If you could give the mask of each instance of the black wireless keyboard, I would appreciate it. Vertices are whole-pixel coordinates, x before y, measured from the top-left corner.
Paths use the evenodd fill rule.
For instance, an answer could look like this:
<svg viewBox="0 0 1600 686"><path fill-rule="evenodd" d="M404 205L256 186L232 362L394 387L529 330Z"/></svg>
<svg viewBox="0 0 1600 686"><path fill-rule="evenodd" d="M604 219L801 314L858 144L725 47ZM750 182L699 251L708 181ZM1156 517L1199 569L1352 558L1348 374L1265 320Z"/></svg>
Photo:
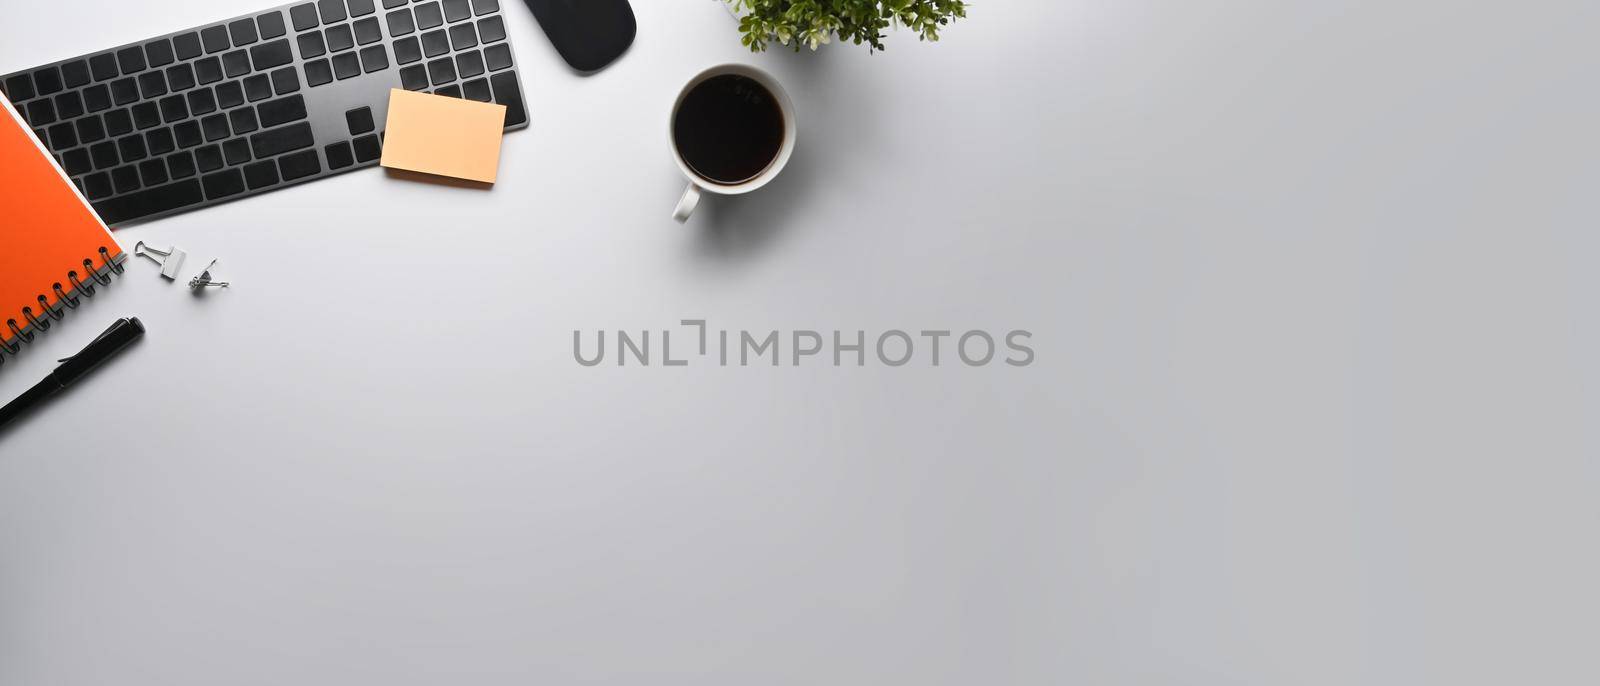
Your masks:
<svg viewBox="0 0 1600 686"><path fill-rule="evenodd" d="M370 0L320 0L289 5L2 76L0 87L108 225L153 218L272 190L378 163L390 88L401 88L506 105L506 130L525 128L527 115L498 0L382 0L382 11Z"/></svg>

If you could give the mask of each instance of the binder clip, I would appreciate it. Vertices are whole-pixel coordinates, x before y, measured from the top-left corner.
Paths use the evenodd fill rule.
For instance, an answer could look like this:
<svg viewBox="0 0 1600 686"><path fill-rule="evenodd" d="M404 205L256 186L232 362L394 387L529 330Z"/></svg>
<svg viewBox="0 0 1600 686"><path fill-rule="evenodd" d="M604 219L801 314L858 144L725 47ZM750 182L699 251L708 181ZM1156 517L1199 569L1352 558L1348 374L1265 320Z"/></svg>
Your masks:
<svg viewBox="0 0 1600 686"><path fill-rule="evenodd" d="M222 282L213 280L210 270L215 264L217 260L214 258L201 274L192 278L189 282L189 287L196 293L201 292L204 288L211 287L227 288L230 284L227 282Z"/></svg>
<svg viewBox="0 0 1600 686"><path fill-rule="evenodd" d="M147 257L161 266L161 276L169 280L175 280L180 269L186 257L186 252L174 246L165 250L145 245L141 240L136 245L134 251L136 255Z"/></svg>

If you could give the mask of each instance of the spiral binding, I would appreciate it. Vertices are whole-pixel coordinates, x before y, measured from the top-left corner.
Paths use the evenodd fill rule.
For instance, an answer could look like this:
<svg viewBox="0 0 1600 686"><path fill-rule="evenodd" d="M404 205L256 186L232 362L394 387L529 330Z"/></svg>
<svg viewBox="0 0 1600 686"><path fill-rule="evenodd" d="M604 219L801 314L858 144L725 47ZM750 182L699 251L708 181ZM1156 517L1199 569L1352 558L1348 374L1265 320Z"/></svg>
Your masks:
<svg viewBox="0 0 1600 686"><path fill-rule="evenodd" d="M108 285L112 282L112 274L122 274L125 268L120 262L112 257L108 249L103 246L97 250L102 266L96 267L93 259L87 258L82 261L82 267L93 283L87 283L80 279L78 270L67 271L67 280L71 287L68 291L61 282L54 283L51 288L56 298L54 305L44 293L37 297L38 311L31 306L24 306L21 310L21 322L14 316L5 321L5 328L0 331L0 353L19 354L22 344L32 342L36 335L49 330L51 322L63 319L67 310L76 309L80 303L79 297L92 297L97 294L95 284ZM5 354L0 354L0 366L5 362Z"/></svg>

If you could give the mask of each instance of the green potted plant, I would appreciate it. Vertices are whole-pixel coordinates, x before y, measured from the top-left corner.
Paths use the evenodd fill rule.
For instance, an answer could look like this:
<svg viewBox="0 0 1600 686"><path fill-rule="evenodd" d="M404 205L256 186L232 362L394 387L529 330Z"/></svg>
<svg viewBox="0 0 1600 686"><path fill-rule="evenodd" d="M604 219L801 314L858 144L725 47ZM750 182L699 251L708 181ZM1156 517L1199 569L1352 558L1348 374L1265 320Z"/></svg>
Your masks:
<svg viewBox="0 0 1600 686"><path fill-rule="evenodd" d="M962 0L726 0L731 10L739 17L743 44L755 52L763 52L772 41L798 50L805 45L816 51L819 45L831 43L835 36L858 45L866 43L871 51L883 50L884 31L891 27L906 27L917 33L920 40L938 41L940 30L954 19L966 17L967 3Z"/></svg>

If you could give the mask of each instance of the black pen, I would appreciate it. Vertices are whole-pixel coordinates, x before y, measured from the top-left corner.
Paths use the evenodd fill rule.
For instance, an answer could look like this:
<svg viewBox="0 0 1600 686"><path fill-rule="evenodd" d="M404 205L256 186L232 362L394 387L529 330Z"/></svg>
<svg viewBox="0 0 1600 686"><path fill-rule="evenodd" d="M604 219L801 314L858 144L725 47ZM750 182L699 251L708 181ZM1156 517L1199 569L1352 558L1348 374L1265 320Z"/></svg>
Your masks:
<svg viewBox="0 0 1600 686"><path fill-rule="evenodd" d="M143 335L145 330L143 325L137 317L119 319L77 354L61 361L60 365L43 380L14 400L0 409L0 427L5 425L31 408L77 381Z"/></svg>

